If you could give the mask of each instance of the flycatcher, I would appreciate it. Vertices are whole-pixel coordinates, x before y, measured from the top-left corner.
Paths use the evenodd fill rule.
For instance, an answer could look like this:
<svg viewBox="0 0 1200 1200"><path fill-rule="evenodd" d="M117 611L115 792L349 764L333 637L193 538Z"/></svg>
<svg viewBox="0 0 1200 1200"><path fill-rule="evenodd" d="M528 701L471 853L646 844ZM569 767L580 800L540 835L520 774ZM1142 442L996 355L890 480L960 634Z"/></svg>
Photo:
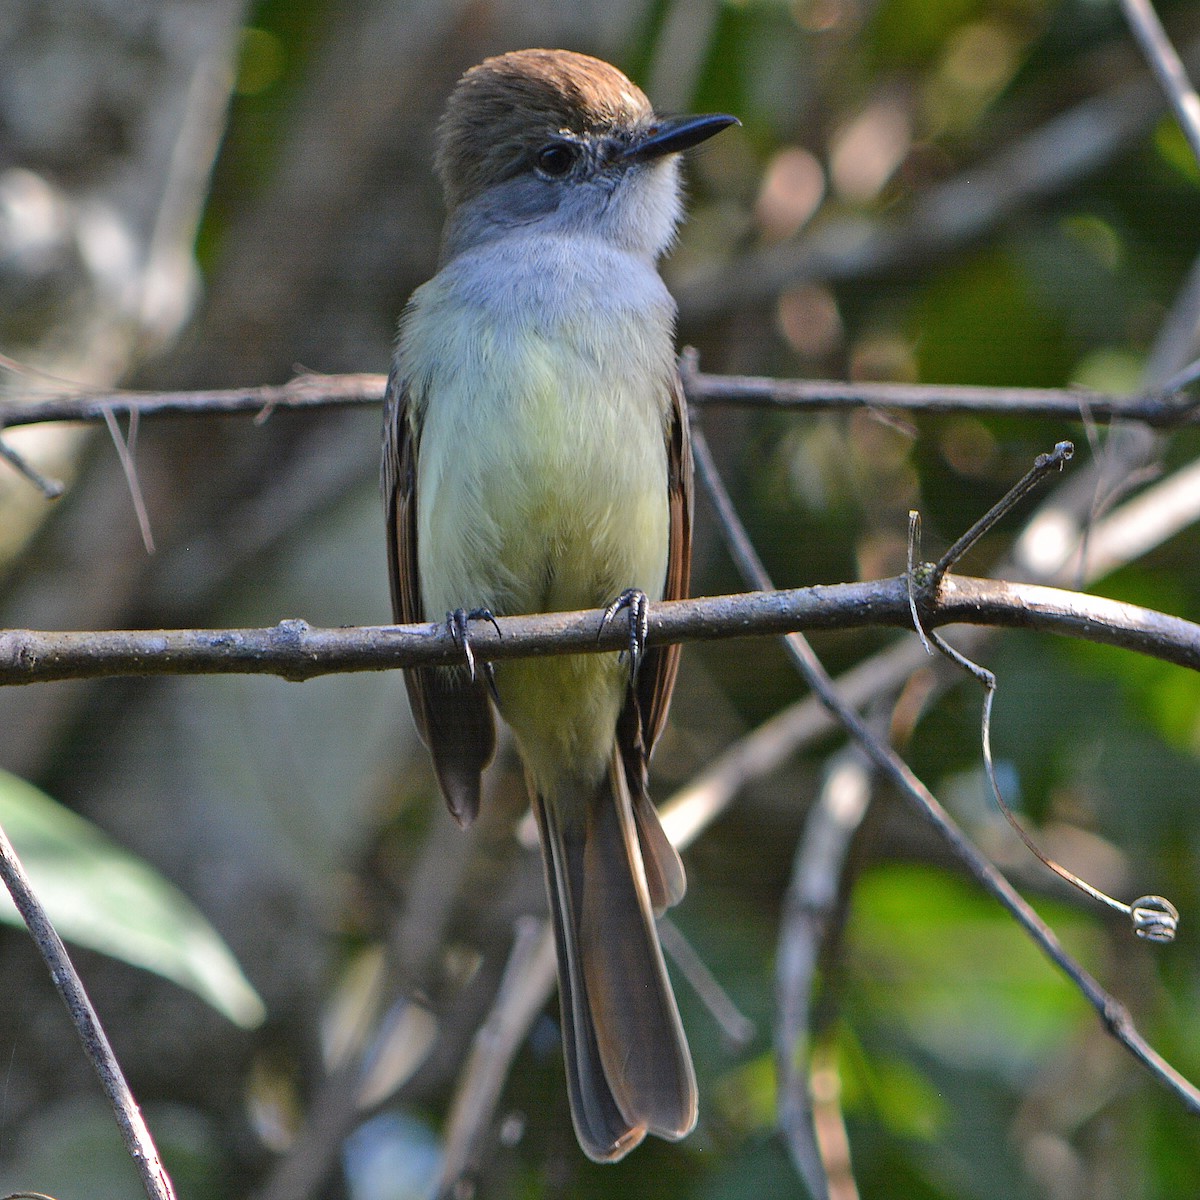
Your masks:
<svg viewBox="0 0 1200 1200"><path fill-rule="evenodd" d="M684 870L647 794L647 759L665 721L678 663L678 646L640 651L646 598L685 596L690 572L692 472L685 406L673 350L675 307L655 267L682 216L678 154L736 122L726 115L662 118L622 72L594 58L559 50L526 50L488 59L459 80L440 125L436 164L448 207L439 272L414 293L403 314L385 404L383 479L394 616L402 624L447 617L466 653L464 666L407 671L410 702L450 811L464 825L478 813L481 774L495 752L493 701L516 735L539 825L556 940L568 1092L578 1140L589 1158L615 1162L651 1133L678 1140L696 1124L697 1094L693 1068L653 921L685 892ZM466 636L470 618L606 607L628 610L633 640L627 662L614 653L504 661L478 676Z"/></svg>

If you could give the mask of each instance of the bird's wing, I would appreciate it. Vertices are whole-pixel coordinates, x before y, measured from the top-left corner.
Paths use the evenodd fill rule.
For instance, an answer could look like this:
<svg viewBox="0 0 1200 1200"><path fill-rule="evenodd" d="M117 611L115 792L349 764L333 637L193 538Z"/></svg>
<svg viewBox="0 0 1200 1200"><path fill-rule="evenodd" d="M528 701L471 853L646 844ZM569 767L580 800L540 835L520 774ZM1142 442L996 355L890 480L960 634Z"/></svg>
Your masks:
<svg viewBox="0 0 1200 1200"><path fill-rule="evenodd" d="M668 563L663 598L670 600L686 598L689 592L691 567L694 473L686 401L678 374L672 380L671 418L666 431L668 460L669 531ZM665 725L678 667L681 648L679 643L647 651L642 665L637 686L645 753L648 758Z"/></svg>
<svg viewBox="0 0 1200 1200"><path fill-rule="evenodd" d="M618 724L618 743L627 781L653 907L658 913L682 899L686 886L685 874L679 856L665 835L648 793L648 759L665 725L679 662L680 644L650 648L645 653L638 676ZM678 374L672 380L671 415L666 430L668 461L669 547L664 599L686 598L690 584L694 475L686 401Z"/></svg>
<svg viewBox="0 0 1200 1200"><path fill-rule="evenodd" d="M481 774L495 753L495 730L490 701L482 681L472 681L466 668L407 668L405 678L415 723L431 754L440 787L451 813L463 825L471 824L478 812ZM425 621L421 599L417 552L416 463L418 435L412 417L409 392L393 364L385 393L382 471L381 478L387 523L388 568L395 621L403 625Z"/></svg>

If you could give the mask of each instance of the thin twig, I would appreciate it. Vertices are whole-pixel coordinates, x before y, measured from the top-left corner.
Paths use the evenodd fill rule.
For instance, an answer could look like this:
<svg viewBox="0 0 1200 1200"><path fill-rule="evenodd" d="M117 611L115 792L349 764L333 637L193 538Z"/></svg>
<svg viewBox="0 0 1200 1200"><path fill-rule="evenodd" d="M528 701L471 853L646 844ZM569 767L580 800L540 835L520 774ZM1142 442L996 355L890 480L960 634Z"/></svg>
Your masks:
<svg viewBox="0 0 1200 1200"><path fill-rule="evenodd" d="M921 536L921 521L919 511L914 509L909 512L907 543L907 569L909 609L913 627L923 647L928 654L932 655L933 651L926 636L920 617L918 607L918 597L917 566L920 552Z"/></svg>
<svg viewBox="0 0 1200 1200"><path fill-rule="evenodd" d="M554 943L548 921L528 916L517 922L512 950L490 1012L476 1034L467 1060L459 1076L446 1128L442 1166L436 1196L449 1198L465 1175L476 1166L481 1143L490 1124L510 1067L534 1019L543 1010L555 973Z"/></svg>
<svg viewBox="0 0 1200 1200"><path fill-rule="evenodd" d="M819 796L806 817L803 835L798 842L780 923L775 977L778 1015L776 1030L775 1058L778 1081L778 1121L793 1161L815 1200L825 1200L829 1193L828 1170L817 1138L813 1099L809 1087L810 1012L820 953L831 925L841 924L837 906L842 870L851 841L867 810L871 791L870 772L859 750L845 750L831 760Z"/></svg>
<svg viewBox="0 0 1200 1200"><path fill-rule="evenodd" d="M1142 377L1146 386L1164 382L1163 391L1168 394L1176 388L1188 386L1192 380L1191 373L1197 365L1185 366L1196 351L1197 333L1200 328L1200 255L1192 260L1171 304L1165 314L1146 357ZM1184 382L1177 382L1186 375L1190 377Z"/></svg>
<svg viewBox="0 0 1200 1200"><path fill-rule="evenodd" d="M1148 398L1157 393L1161 398L1180 397L1189 388L1200 381L1200 360L1191 362L1172 376L1157 389L1142 394Z"/></svg>
<svg viewBox="0 0 1200 1200"><path fill-rule="evenodd" d="M734 1051L742 1049L751 1043L757 1033L754 1023L739 1010L734 1001L692 945L669 916L661 916L657 922L660 942L665 953L682 975L719 1028L728 1048Z"/></svg>
<svg viewBox="0 0 1200 1200"><path fill-rule="evenodd" d="M1195 157L1200 163L1200 100L1190 82L1184 65L1169 38L1149 0L1121 0L1122 9L1131 28L1173 109Z"/></svg>
<svg viewBox="0 0 1200 1200"><path fill-rule="evenodd" d="M982 855L903 760L872 733L863 717L840 697L833 682L805 639L794 633L787 636L788 647L803 676L823 704L940 837L979 884L999 901L1043 952L1070 979L1096 1011L1113 1036L1161 1082L1176 1094L1189 1111L1200 1114L1200 1092L1146 1042L1135 1026L1127 1009L1069 955L1055 934L988 859ZM713 496L723 520L735 523L726 530L731 553L756 586L769 581L721 482L705 445L696 455L697 472Z"/></svg>
<svg viewBox="0 0 1200 1200"><path fill-rule="evenodd" d="M64 945L32 888L27 875L4 831L0 827L0 876L48 968L55 986L63 1000L87 1056L113 1109L123 1139L140 1177L149 1200L174 1200L175 1194L147 1125L125 1079L102 1026Z"/></svg>
<svg viewBox="0 0 1200 1200"><path fill-rule="evenodd" d="M281 385L269 385L241 388L159 392L74 390L32 400L0 402L0 426L7 427L48 422L97 422L106 420L105 412L122 417L137 412L143 417L204 415L208 416L257 415L275 410L377 405L382 402L387 377L375 374L320 375L306 372Z"/></svg>
<svg viewBox="0 0 1200 1200"><path fill-rule="evenodd" d="M694 349L682 354L680 364L687 399L692 405L818 411L869 409L938 415L961 414L999 414L1105 423L1117 420L1139 422L1154 428L1181 427L1200 421L1200 401L1182 394L1196 380L1184 373L1165 387L1123 396L1076 388L1034 388L793 379L701 373Z"/></svg>
<svg viewBox="0 0 1200 1200"><path fill-rule="evenodd" d="M1102 422L1117 420L1137 421L1155 428L1183 427L1200 421L1199 402L1183 395L1200 374L1197 363L1164 386L1127 396L1078 388L1031 388L792 379L701 373L694 351L685 351L679 363L689 404L831 411L863 408L933 414L1002 414ZM165 392L79 390L33 399L0 402L0 428L51 422L97 422L106 420L106 411L116 416L267 416L277 411L381 404L387 377L362 373L345 375L302 374L281 385Z"/></svg>
<svg viewBox="0 0 1200 1200"><path fill-rule="evenodd" d="M0 456L38 489L46 499L53 500L62 495L65 485L60 481L47 476L38 470L4 439L0 437Z"/></svg>
<svg viewBox="0 0 1200 1200"><path fill-rule="evenodd" d="M136 440L138 425L138 411L134 408L129 415L129 433L127 438L122 436L115 414L107 407L103 412L103 417L118 457L134 509L145 550L149 554L154 554L155 548L147 507L142 492L135 462Z"/></svg>
<svg viewBox="0 0 1200 1200"><path fill-rule="evenodd" d="M936 591L947 571L967 553L978 540L1024 500L1050 473L1061 470L1074 455L1074 445L1068 441L1058 442L1052 452L1038 455L1031 469L998 501L950 546L933 567L924 583L932 591Z"/></svg>

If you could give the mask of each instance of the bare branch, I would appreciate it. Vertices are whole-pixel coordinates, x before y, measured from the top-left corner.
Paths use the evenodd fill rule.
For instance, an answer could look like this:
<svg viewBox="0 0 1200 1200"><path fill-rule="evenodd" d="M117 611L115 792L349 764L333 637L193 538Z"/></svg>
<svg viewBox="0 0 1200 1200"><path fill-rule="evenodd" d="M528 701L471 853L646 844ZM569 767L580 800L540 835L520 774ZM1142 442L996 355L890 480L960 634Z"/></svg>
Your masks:
<svg viewBox="0 0 1200 1200"><path fill-rule="evenodd" d="M133 506L146 552L151 555L156 552L148 513L138 475L135 460L136 440L139 412L135 409L129 413L129 432L126 438L122 436L115 414L107 408L102 414L122 469Z"/></svg>
<svg viewBox="0 0 1200 1200"><path fill-rule="evenodd" d="M942 415L960 413L1017 415L1105 423L1117 420L1139 422L1155 429L1180 427L1200 422L1200 402L1182 394L1195 380L1196 371L1182 372L1163 387L1125 396L1077 388L996 387L795 379L709 374L699 371L695 351L685 350L679 363L689 404L708 405L834 411L867 408ZM281 385L171 392L97 391L89 389L0 404L0 429L47 422L100 422L115 416L228 416L252 414L261 421L275 411L381 404L386 378L376 374L322 375L305 373Z"/></svg>
<svg viewBox="0 0 1200 1200"><path fill-rule="evenodd" d="M543 1010L555 979L555 952L549 921L528 917L518 921L509 960L489 1015L477 1031L468 1057L459 1075L444 1138L445 1148L436 1196L454 1197L460 1180L476 1165L481 1145L513 1061L537 1015Z"/></svg>
<svg viewBox="0 0 1200 1200"><path fill-rule="evenodd" d="M104 1030L62 941L33 890L24 869L4 831L0 827L0 876L48 968L55 986L63 1000L84 1049L112 1106L123 1140L142 1181L148 1200L174 1200L175 1194L170 1180L161 1162L153 1139L116 1058Z"/></svg>
<svg viewBox="0 0 1200 1200"><path fill-rule="evenodd" d="M0 686L78 678L195 674L271 674L298 681L326 674L460 663L461 651L443 624L319 628L293 618L268 628L84 632L0 631ZM1200 669L1200 625L1167 614L1097 596L1034 585L949 576L935 595L917 592L922 623L928 627L958 623L1034 629L1122 647L1194 669ZM653 603L649 609L648 645L876 626L911 628L908 583L903 576L883 580ZM623 650L628 636L623 626L611 625L599 631L601 612L583 611L497 619L496 630L484 623L472 634L476 655L485 660Z"/></svg>
<svg viewBox="0 0 1200 1200"><path fill-rule="evenodd" d="M1121 5L1127 20L1162 88L1168 98L1195 157L1200 161L1200 100L1190 82L1180 57L1169 39L1151 3L1147 0L1121 0Z"/></svg>
<svg viewBox="0 0 1200 1200"><path fill-rule="evenodd" d="M304 373L281 385L268 385L242 388L160 392L102 391L86 388L28 401L0 403L0 429L36 423L70 421L96 422L107 420L106 413L116 416L137 414L144 416L253 414L264 420L274 409L303 409L355 405L379 405L383 399L386 376L370 374L326 375Z"/></svg>
<svg viewBox="0 0 1200 1200"><path fill-rule="evenodd" d="M47 476L35 468L15 449L7 442L0 437L0 456L39 490L46 499L51 500L61 496L66 486L60 481Z"/></svg>
<svg viewBox="0 0 1200 1200"><path fill-rule="evenodd" d="M1058 442L1052 453L1038 455L1033 467L995 504L949 547L932 569L927 585L935 589L946 574L969 550L986 533L1014 508L1053 471L1060 471L1074 453L1074 445L1068 441ZM918 622L917 633L922 633ZM910 560L909 571L914 565Z"/></svg>
<svg viewBox="0 0 1200 1200"><path fill-rule="evenodd" d="M798 843L780 922L775 978L778 1015L775 1039L775 1057L778 1082L778 1121L794 1164L815 1200L826 1200L830 1192L827 1167L820 1149L808 1079L811 1044L810 1016L819 958L829 932L845 919L837 907L843 872L851 841L870 805L872 774L860 751L848 747L829 762L821 792L806 818L803 834Z"/></svg>
<svg viewBox="0 0 1200 1200"><path fill-rule="evenodd" d="M743 1049L753 1041L757 1031L753 1022L739 1009L731 996L708 967L703 958L669 916L663 915L656 919L661 944L665 953L698 998L721 1033L723 1043L731 1052Z"/></svg>
<svg viewBox="0 0 1200 1200"><path fill-rule="evenodd" d="M775 379L768 377L718 375L699 372L694 351L685 351L680 361L686 392L690 404L820 411L886 409L939 415L968 413L1013 415L1105 423L1117 420L1137 421L1154 428L1180 427L1200 421L1200 404L1179 394L1187 378L1164 389L1155 389L1125 397L1078 388L1039 388Z"/></svg>

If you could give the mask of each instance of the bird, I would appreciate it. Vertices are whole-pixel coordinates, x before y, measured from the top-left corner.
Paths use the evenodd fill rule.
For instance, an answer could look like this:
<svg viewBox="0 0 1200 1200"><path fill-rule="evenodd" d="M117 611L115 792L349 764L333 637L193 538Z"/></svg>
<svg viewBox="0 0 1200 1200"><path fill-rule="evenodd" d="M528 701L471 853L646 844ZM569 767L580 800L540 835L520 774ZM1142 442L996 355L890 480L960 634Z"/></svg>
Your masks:
<svg viewBox="0 0 1200 1200"><path fill-rule="evenodd" d="M664 726L678 666L679 646L645 647L647 600L686 596L690 577L693 478L686 407L674 352L675 305L657 270L682 216L680 153L738 122L731 115L663 116L619 69L599 59L566 50L527 49L488 58L458 79L438 127L435 168L444 192L446 216L437 273L415 291L402 312L385 395L382 478L393 611L400 624L445 619L465 655L461 665L406 669L410 705L450 813L465 826L478 814L482 774L495 755L497 710L514 734L537 820L556 947L567 1090L578 1143L592 1161L616 1162L650 1134L677 1141L696 1126L698 1103L694 1069L656 931L655 918L685 893L685 871L648 795L648 758ZM476 663L469 643L472 620L586 608L629 619L629 650Z"/></svg>

